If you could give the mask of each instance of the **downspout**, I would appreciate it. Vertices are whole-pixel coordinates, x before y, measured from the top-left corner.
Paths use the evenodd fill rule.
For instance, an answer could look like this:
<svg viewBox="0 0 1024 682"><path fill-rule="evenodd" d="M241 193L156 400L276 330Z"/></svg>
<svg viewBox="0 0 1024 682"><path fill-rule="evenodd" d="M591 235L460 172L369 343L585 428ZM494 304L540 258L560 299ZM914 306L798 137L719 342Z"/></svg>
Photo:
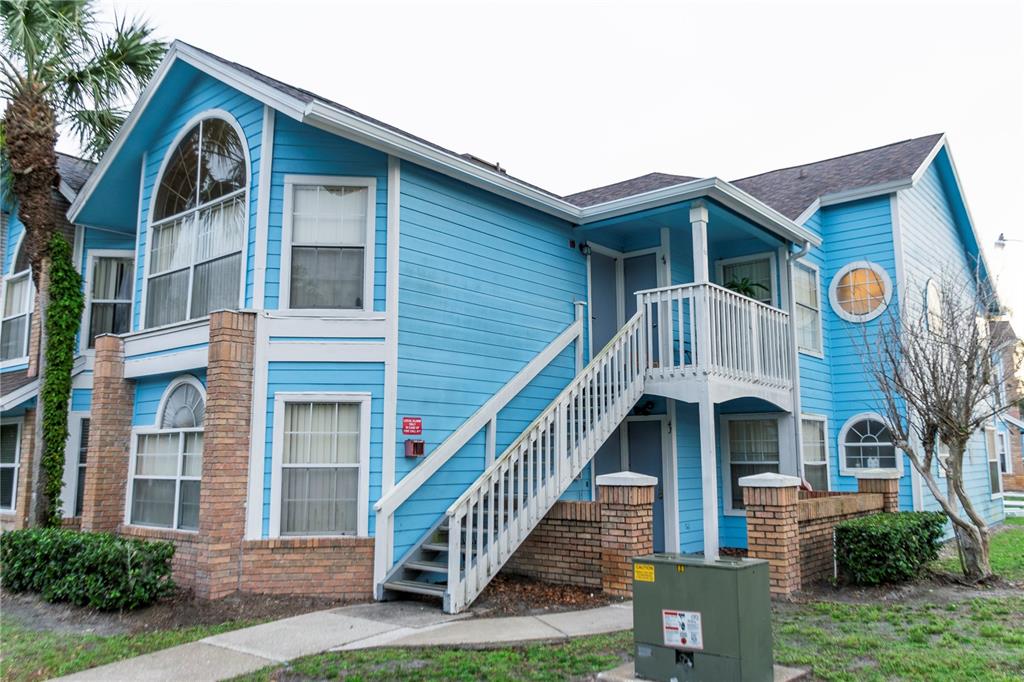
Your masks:
<svg viewBox="0 0 1024 682"><path fill-rule="evenodd" d="M789 302L791 357L792 366L793 396L792 402L794 431L793 435L796 458L797 475L803 480L802 425L802 410L800 392L799 353L797 344L795 306L795 291L793 273L795 263L809 252L811 245L809 241L803 240L800 250L795 253L791 252L787 249L787 275L789 279Z"/></svg>

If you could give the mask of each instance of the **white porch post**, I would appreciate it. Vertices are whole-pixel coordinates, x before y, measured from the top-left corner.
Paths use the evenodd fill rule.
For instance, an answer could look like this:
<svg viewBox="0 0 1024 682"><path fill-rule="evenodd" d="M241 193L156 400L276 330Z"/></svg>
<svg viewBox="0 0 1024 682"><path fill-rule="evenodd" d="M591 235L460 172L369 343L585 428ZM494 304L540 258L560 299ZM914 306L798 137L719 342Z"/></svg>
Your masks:
<svg viewBox="0 0 1024 682"><path fill-rule="evenodd" d="M699 413L703 522L704 556L710 559L717 559L719 555L719 535L717 481L717 465L714 416L714 404L706 391L699 401Z"/></svg>
<svg viewBox="0 0 1024 682"><path fill-rule="evenodd" d="M710 282L708 257L707 236L708 211L703 201L697 200L692 203L690 208L689 217L691 223L693 252L694 280L695 284L702 284Z"/></svg>

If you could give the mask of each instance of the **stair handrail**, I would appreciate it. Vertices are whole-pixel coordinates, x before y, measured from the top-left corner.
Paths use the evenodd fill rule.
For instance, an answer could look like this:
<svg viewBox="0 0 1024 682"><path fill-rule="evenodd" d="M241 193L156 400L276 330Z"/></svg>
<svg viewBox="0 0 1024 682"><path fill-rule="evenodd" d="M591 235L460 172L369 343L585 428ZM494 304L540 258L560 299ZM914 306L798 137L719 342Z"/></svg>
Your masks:
<svg viewBox="0 0 1024 682"><path fill-rule="evenodd" d="M605 346L573 379L549 404L494 461L491 465L487 467L470 487L447 508L446 515L450 517L454 516L459 508L475 494L480 482L499 469L512 454L526 439L530 438L534 429L549 417L551 412L557 410L567 396L576 389L592 368L603 360L607 349L612 348L618 340L633 331L633 327L640 324L640 320L644 317L644 312L641 308L637 311Z"/></svg>
<svg viewBox="0 0 1024 682"><path fill-rule="evenodd" d="M410 471L373 505L378 518L389 517L417 490L464 446L555 358L570 344L583 336L583 317L579 317L552 341L494 395L479 408L415 467Z"/></svg>

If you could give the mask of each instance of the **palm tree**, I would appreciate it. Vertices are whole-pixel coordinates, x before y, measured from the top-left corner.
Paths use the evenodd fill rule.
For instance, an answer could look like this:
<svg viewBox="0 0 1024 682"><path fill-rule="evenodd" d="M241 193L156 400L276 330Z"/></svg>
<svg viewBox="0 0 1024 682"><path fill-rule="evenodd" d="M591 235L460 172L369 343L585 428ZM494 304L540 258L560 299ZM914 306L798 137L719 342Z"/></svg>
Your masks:
<svg viewBox="0 0 1024 682"><path fill-rule="evenodd" d="M27 233L25 242L38 297L40 328L39 373L43 375L46 352L45 318L49 302L49 245L57 224L51 198L57 179L55 148L59 126L68 126L79 138L83 151L94 158L107 148L127 114L121 104L142 88L158 67L166 46L152 36L153 30L145 22L118 20L106 27L97 20L94 0L1 0L0 5L0 94L7 102L0 129L4 175ZM41 433L42 400L37 414L33 481L38 482L38 470L45 434ZM39 522L42 504L35 503L31 514Z"/></svg>

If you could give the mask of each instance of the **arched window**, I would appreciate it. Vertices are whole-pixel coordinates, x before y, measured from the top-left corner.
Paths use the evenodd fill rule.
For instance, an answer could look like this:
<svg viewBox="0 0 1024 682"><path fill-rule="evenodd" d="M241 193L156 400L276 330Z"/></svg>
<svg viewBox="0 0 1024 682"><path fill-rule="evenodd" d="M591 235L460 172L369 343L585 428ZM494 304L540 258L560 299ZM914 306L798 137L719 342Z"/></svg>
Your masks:
<svg viewBox="0 0 1024 682"><path fill-rule="evenodd" d="M0 310L0 361L21 361L28 358L31 318L34 304L35 292L30 273L24 236L23 235L10 269L12 273L2 279L0 302L3 306Z"/></svg>
<svg viewBox="0 0 1024 682"><path fill-rule="evenodd" d="M891 282L883 267L865 260L846 265L834 276L830 289L830 301L835 312L843 319L853 322L865 322L880 316L891 299L892 291Z"/></svg>
<svg viewBox="0 0 1024 682"><path fill-rule="evenodd" d="M848 420L840 432L840 448L842 455L842 473L846 474L858 469L899 469L899 459L891 431L877 415L869 414L860 414Z"/></svg>
<svg viewBox="0 0 1024 682"><path fill-rule="evenodd" d="M247 152L240 135L232 123L222 118L211 117L199 121L186 132L167 157L158 182L152 209L147 278L146 327L154 327L207 316L212 310L238 308L246 220Z"/></svg>
<svg viewBox="0 0 1024 682"><path fill-rule="evenodd" d="M205 412L205 389L196 377L186 376L174 380L165 392L156 416L156 428L137 431L133 467L130 524L190 530L198 530L199 502L203 447L203 420Z"/></svg>

